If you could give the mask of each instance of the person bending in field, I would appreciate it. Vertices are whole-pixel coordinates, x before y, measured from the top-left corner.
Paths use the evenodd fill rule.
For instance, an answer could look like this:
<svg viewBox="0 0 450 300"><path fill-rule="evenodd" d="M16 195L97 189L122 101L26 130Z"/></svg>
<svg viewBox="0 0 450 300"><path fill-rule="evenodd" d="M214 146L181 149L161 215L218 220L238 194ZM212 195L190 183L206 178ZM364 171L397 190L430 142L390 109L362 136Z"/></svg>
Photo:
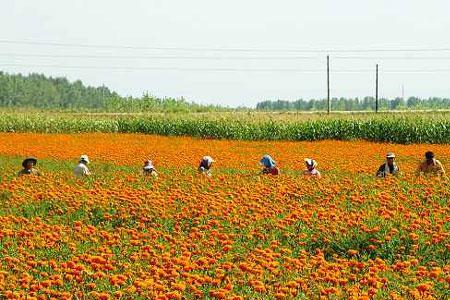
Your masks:
<svg viewBox="0 0 450 300"><path fill-rule="evenodd" d="M279 175L280 171L278 167L277 168L276 163L273 158L269 155L264 155L260 161L260 163L262 166L263 167L261 173L264 174Z"/></svg>
<svg viewBox="0 0 450 300"><path fill-rule="evenodd" d="M145 160L144 163L144 165L142 169L142 175L147 176L158 177L158 174L151 160Z"/></svg>
<svg viewBox="0 0 450 300"><path fill-rule="evenodd" d="M393 175L396 176L400 174L400 171L398 166L395 161L395 154L391 152L386 154L386 162L381 165L378 169L376 175L378 177L385 177L389 175Z"/></svg>
<svg viewBox="0 0 450 300"><path fill-rule="evenodd" d="M91 175L91 173L87 166L90 162L90 161L87 155L82 155L80 158L78 165L74 168L74 175L77 177L85 177Z"/></svg>
<svg viewBox="0 0 450 300"><path fill-rule="evenodd" d="M423 174L428 175L445 176L445 171L440 161L436 159L434 153L431 151L427 151L425 154L425 160L419 164L419 166L417 170L417 174L419 175Z"/></svg>
<svg viewBox="0 0 450 300"><path fill-rule="evenodd" d="M199 172L209 177L213 176L212 175L211 170L212 164L216 161L210 156L204 156L201 160L198 169Z"/></svg>
<svg viewBox="0 0 450 300"><path fill-rule="evenodd" d="M23 159L22 165L23 169L17 173L19 177L23 175L33 175L40 176L41 174L35 167L35 166L37 163L37 159L33 157L29 157L24 160Z"/></svg>
<svg viewBox="0 0 450 300"><path fill-rule="evenodd" d="M321 178L321 174L317 168L317 162L313 159L307 158L303 161L305 161L306 170L304 170L303 174L307 176L311 176L319 178Z"/></svg>

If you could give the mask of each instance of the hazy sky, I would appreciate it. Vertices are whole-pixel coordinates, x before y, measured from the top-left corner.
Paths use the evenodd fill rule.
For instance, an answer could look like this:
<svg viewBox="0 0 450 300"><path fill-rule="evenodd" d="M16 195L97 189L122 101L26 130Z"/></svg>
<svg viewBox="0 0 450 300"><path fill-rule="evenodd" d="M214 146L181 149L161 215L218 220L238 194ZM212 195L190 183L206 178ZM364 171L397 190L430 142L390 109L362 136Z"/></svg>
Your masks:
<svg viewBox="0 0 450 300"><path fill-rule="evenodd" d="M380 63L380 95L386 97L401 96L403 84L406 96L450 96L450 2L446 0L433 1L413 0L326 0L307 1L295 0L268 1L262 0L182 0L130 0L126 1L106 0L0 0L0 69L9 72L40 72L53 76L66 76L71 80L81 79L85 84L94 85L104 84L123 95L139 96L146 91L157 96L185 97L190 100L202 103L217 103L231 105L253 105L260 100L325 98L326 94L326 50L330 50L331 64L331 93L333 97L354 97L374 94L375 64ZM437 49L441 51L410 52L332 52L338 50ZM84 47L54 46L45 43L78 44ZM9 42L34 42L29 44ZM303 50L318 50L312 53Z"/></svg>

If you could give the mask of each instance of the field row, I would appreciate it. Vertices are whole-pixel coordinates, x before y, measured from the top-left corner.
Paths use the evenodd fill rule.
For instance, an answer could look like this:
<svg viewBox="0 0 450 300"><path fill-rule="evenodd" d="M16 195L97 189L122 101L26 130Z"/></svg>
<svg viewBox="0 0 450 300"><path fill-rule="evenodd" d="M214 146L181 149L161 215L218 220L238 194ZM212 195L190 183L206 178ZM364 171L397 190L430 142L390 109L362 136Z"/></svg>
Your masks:
<svg viewBox="0 0 450 300"><path fill-rule="evenodd" d="M198 139L189 137L170 137L149 135L92 133L88 134L64 134L0 133L0 155L12 157L15 165L11 167L11 173L20 166L20 160L27 156L35 156L39 159L64 161L64 167L69 170L77 161L81 154L88 154L91 159L94 170L97 163L102 163L139 169L144 160L150 158L158 169L196 169L201 158L205 155L210 155L215 158L214 168L220 172L257 173L260 169L259 160L265 153L273 156L282 172L299 172L304 169L304 158L313 158L318 162L320 170L335 175L362 174L373 175L384 160L387 152L396 152L397 162L403 173L408 176L413 174L427 150L435 151L436 156L445 166L450 164L450 148L445 145L399 145L379 143L340 141L299 142L287 141L239 141ZM6 168L10 164L6 162L2 165Z"/></svg>
<svg viewBox="0 0 450 300"><path fill-rule="evenodd" d="M165 115L161 114L145 115L94 115L14 113L1 113L0 118L0 132L70 133L102 132L107 133L138 133L177 136L189 136L205 138L244 140L286 140L309 141L330 139L337 140L360 140L390 142L406 144L413 143L450 143L450 119L446 113L433 115L429 114L400 114L362 115L330 116L279 114L226 114L222 116L218 114L210 116L201 114L183 114Z"/></svg>

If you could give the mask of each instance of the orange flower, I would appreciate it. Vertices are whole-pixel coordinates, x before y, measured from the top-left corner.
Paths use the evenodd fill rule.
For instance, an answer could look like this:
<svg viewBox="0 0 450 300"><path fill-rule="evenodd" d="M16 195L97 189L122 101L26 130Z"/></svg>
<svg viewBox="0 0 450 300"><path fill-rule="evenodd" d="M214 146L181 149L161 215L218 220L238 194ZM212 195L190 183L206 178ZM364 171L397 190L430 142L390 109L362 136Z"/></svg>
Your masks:
<svg viewBox="0 0 450 300"><path fill-rule="evenodd" d="M143 135L96 134L76 135L0 134L0 199L3 207L0 216L0 288L7 299L22 299L36 297L40 299L67 299L71 297L99 299L119 298L168 299L201 298L249 299L266 296L278 299L305 298L370 299L382 292L394 298L438 299L446 297L443 285L450 284L450 267L444 263L450 246L448 233L450 188L448 182L410 176L417 166L417 160L427 148L434 150L446 166L450 161L450 147L443 145L392 145L354 141L288 142L258 142L202 140L184 137L162 137ZM39 157L44 176L18 179L14 177L17 158L29 152ZM372 174L383 160L386 148L396 153L405 177L377 179ZM80 148L92 158L93 177L83 181L74 180L68 162L79 156ZM257 176L259 157L270 152L284 170L278 178ZM300 175L303 169L303 158L313 153L323 174L322 180L311 180ZM197 160L206 153L217 159L212 178L196 177ZM160 175L157 181L144 179L138 173L143 156L153 158Z"/></svg>

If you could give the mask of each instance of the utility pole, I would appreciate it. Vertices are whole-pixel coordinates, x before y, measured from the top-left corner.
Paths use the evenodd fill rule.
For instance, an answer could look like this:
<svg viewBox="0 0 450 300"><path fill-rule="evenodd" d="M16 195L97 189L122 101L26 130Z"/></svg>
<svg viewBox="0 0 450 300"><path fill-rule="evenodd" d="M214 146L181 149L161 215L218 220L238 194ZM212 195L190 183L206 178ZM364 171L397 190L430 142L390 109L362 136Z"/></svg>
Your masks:
<svg viewBox="0 0 450 300"><path fill-rule="evenodd" d="M375 108L376 113L378 113L379 106L378 99L378 64L376 64L376 92L375 99L376 103Z"/></svg>
<svg viewBox="0 0 450 300"><path fill-rule="evenodd" d="M331 107L330 100L330 70L329 59L329 55L327 55L327 114L330 114Z"/></svg>

